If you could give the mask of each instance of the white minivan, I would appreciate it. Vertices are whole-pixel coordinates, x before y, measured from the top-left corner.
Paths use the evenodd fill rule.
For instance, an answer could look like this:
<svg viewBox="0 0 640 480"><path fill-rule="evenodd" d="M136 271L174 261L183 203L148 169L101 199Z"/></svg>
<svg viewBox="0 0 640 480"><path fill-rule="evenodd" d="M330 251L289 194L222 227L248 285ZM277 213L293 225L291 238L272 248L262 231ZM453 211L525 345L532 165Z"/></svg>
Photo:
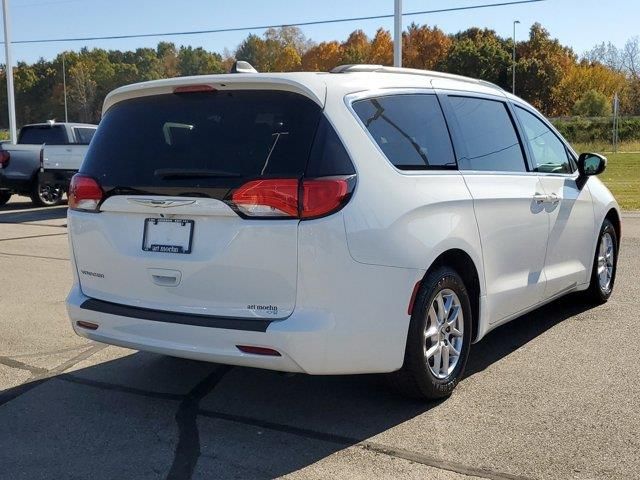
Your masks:
<svg viewBox="0 0 640 480"><path fill-rule="evenodd" d="M582 301L605 302L614 285L621 228L619 207L609 191L594 175L604 171L606 159L596 154L578 154L533 107L493 85L482 81L434 72L367 65L340 66L329 73L239 73L158 80L119 88L106 97L101 122L85 160L70 189L68 224L75 281L66 303L75 333L100 342L212 362L310 374L394 373L390 376L404 393L425 398L449 396L463 374L470 347L496 327L562 295L584 290Z"/></svg>

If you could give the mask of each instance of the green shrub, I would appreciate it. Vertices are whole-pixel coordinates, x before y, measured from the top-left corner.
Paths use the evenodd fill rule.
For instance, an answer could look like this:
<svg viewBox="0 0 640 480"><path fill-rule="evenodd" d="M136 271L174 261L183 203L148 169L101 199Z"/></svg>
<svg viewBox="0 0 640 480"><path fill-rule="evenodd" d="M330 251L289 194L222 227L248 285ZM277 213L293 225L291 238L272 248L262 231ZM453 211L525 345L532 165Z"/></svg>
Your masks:
<svg viewBox="0 0 640 480"><path fill-rule="evenodd" d="M573 108L573 114L576 115L590 117L603 117L611 114L611 109L610 102L607 96L596 90L589 90L583 94L581 98L576 102Z"/></svg>
<svg viewBox="0 0 640 480"><path fill-rule="evenodd" d="M613 133L613 123L611 117L590 118L578 117L566 118L552 119L551 121L558 130L570 143L611 142ZM619 141L635 141L640 140L640 118L633 117L619 119Z"/></svg>

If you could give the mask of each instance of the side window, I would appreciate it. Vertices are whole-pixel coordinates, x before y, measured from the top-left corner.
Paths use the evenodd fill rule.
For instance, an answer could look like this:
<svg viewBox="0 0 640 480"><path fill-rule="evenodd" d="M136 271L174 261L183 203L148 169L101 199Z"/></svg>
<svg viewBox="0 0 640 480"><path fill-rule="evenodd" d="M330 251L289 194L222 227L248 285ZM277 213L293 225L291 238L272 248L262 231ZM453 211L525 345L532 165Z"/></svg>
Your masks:
<svg viewBox="0 0 640 480"><path fill-rule="evenodd" d="M506 104L500 101L468 97L450 96L450 100L456 119L461 131L462 140L466 147L466 158L459 159L459 166L461 170L525 172L526 166L522 148Z"/></svg>
<svg viewBox="0 0 640 480"><path fill-rule="evenodd" d="M515 108L516 114L524 130L528 144L533 156L533 160L534 171L548 173L572 173L573 169L571 160L565 146L557 136L538 118L535 115L524 109L517 106Z"/></svg>
<svg viewBox="0 0 640 480"><path fill-rule="evenodd" d="M90 144L92 138L95 133L96 129L95 128L79 127L75 127L74 129L76 144L86 145Z"/></svg>
<svg viewBox="0 0 640 480"><path fill-rule="evenodd" d="M364 124L382 151L396 168L403 170L447 169L455 168L456 164L453 149L443 114L436 96L431 94L402 94L367 99L354 102L353 109Z"/></svg>

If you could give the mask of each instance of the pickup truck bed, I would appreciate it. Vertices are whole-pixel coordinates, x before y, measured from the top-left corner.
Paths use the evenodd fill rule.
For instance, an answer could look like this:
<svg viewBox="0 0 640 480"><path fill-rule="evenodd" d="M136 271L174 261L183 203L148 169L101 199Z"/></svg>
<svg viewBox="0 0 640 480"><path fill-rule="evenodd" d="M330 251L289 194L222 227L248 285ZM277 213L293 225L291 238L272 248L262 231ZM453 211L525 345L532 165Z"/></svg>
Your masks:
<svg viewBox="0 0 640 480"><path fill-rule="evenodd" d="M49 123L27 125L22 128L18 137L18 144L3 142L0 146L0 206L4 205L14 193L29 196L35 204L41 206L53 206L62 202L64 193L68 190L70 179L79 169L88 148L89 144L97 125L48 122Z"/></svg>

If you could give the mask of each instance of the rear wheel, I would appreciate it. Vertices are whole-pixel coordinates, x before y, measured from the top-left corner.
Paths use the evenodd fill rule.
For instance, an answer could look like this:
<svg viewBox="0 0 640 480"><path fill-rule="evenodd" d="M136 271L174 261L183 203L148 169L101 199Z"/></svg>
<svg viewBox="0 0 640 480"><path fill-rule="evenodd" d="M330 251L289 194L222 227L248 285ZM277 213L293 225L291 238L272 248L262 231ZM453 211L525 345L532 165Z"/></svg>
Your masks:
<svg viewBox="0 0 640 480"><path fill-rule="evenodd" d="M12 195L12 193L11 192L3 191L1 192L0 193L0 207L5 205L10 199Z"/></svg>
<svg viewBox="0 0 640 480"><path fill-rule="evenodd" d="M64 191L62 185L55 184L43 183L38 180L35 183L32 191L30 197L33 203L38 206L54 206L58 205L62 202Z"/></svg>
<svg viewBox="0 0 640 480"><path fill-rule="evenodd" d="M605 303L611 295L614 285L617 266L618 242L616 232L612 223L607 219L605 219L601 228L595 253L589 288L585 293L588 301L598 304Z"/></svg>
<svg viewBox="0 0 640 480"><path fill-rule="evenodd" d="M439 399L450 395L462 377L468 356L472 335L472 314L469 296L462 279L456 271L448 267L440 267L427 274L423 281L415 301L407 339L404 364L401 370L390 375L393 385L405 395L426 399Z"/></svg>

